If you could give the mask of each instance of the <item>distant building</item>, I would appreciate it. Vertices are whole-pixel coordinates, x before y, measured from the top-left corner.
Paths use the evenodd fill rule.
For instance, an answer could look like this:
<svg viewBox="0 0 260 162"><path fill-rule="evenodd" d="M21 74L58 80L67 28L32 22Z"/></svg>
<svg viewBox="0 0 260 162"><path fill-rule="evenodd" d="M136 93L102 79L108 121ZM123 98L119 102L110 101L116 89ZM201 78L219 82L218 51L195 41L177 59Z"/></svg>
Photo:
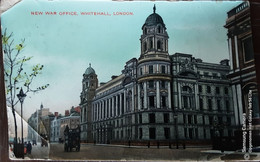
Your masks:
<svg viewBox="0 0 260 162"><path fill-rule="evenodd" d="M37 131L39 135L47 135L48 139L50 136L50 124L53 119L54 119L54 115L49 111L49 108L44 108L42 103L39 110L38 109L32 114L28 120L28 123L32 129L28 129L28 139L35 140L36 140L37 136L38 136L36 133Z"/></svg>
<svg viewBox="0 0 260 162"><path fill-rule="evenodd" d="M80 115L77 113L73 113L68 116L63 117L59 119L58 120L56 124L57 132L56 130L57 134L60 134L59 135L59 139L60 137L63 141L64 139L64 131L67 125L70 129L74 129L80 126ZM55 136L55 141L57 140L57 136ZM60 123L60 128L57 128L59 125ZM60 132L58 133L58 129L60 129ZM53 123L53 126L55 126L55 123Z"/></svg>
<svg viewBox="0 0 260 162"><path fill-rule="evenodd" d="M59 116L55 116L54 120L51 122L51 132L50 141L53 142L59 142L60 134L61 136L60 132L61 134L60 129L61 126L60 119L63 117Z"/></svg>
<svg viewBox="0 0 260 162"><path fill-rule="evenodd" d="M122 72L119 76L112 76L111 80L106 83L102 83L97 87L98 80L94 69L90 66L83 75L81 99L81 133L84 139L92 139L99 143L124 142L129 140L138 142L155 141L166 141L180 139L188 141L208 140L217 135L231 136L233 134L234 118L234 114L230 81L225 77L229 72L230 68L227 60L220 61L220 64L207 63L189 54L176 53L170 56L168 52L168 35L165 25L161 16L155 12L156 8L154 7L153 13L148 16L142 27L142 34L140 39L141 45L141 53L139 59L133 58L127 61ZM217 130L216 125L225 124L225 128L221 130Z"/></svg>

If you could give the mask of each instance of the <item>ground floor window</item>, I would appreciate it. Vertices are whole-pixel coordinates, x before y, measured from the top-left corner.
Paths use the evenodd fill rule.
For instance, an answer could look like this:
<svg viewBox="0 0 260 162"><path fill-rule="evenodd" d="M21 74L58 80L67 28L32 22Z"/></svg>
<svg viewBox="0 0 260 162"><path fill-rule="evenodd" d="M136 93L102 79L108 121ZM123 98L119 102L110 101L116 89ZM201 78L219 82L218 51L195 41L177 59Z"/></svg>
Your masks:
<svg viewBox="0 0 260 162"><path fill-rule="evenodd" d="M170 128L164 128L164 131L165 139L169 139L170 137Z"/></svg>
<svg viewBox="0 0 260 162"><path fill-rule="evenodd" d="M143 133L143 132L142 128L139 128L139 139L142 139Z"/></svg>
<svg viewBox="0 0 260 162"><path fill-rule="evenodd" d="M149 128L149 138L151 139L155 139L156 135L156 129L154 128Z"/></svg>

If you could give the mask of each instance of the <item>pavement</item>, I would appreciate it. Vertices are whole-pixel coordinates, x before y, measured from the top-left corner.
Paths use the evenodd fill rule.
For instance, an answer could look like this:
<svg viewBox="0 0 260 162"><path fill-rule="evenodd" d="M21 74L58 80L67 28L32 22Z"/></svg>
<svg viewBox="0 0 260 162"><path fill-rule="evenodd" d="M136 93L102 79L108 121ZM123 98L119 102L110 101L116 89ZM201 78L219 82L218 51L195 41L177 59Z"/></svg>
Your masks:
<svg viewBox="0 0 260 162"><path fill-rule="evenodd" d="M31 154L27 154L24 159L36 159L69 160L96 160L100 161L123 160L127 161L132 160L136 160L145 161L149 160L156 161L173 161L171 160L178 161L226 161L233 160L237 161L240 160L244 160L245 153L238 152L232 151L226 151L225 150L223 154L220 150L211 150L211 146L188 146L184 150L181 146L178 150L173 146L171 150L168 146L160 146L158 149L157 146L152 146L148 149L147 146L130 146L123 145L91 144L81 144L81 150L78 152L74 150L70 152L64 152L64 144L55 143L51 143L48 147L41 147L40 143L36 144L38 145L32 147L32 151ZM260 160L260 153L251 153L248 160Z"/></svg>
<svg viewBox="0 0 260 162"><path fill-rule="evenodd" d="M37 145L32 145L32 147L31 154L28 154L28 152L25 156L25 159L49 159L50 144L48 147L41 147L41 143L37 143Z"/></svg>

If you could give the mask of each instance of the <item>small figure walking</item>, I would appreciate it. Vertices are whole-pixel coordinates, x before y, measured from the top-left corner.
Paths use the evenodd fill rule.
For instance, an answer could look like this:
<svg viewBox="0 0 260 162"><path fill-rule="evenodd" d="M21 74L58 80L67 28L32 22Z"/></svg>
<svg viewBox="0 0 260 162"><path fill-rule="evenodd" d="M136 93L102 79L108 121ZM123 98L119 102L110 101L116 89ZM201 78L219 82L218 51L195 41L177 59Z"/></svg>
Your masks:
<svg viewBox="0 0 260 162"><path fill-rule="evenodd" d="M28 141L27 148L28 155L29 154L31 154L32 146L30 142L31 141Z"/></svg>

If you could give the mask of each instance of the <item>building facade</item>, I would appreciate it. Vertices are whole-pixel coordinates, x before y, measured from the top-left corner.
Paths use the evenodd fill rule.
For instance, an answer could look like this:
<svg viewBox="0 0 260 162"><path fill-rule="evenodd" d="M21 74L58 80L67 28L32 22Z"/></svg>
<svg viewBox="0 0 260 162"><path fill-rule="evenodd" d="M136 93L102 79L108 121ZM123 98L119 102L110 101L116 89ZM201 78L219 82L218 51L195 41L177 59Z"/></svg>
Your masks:
<svg viewBox="0 0 260 162"><path fill-rule="evenodd" d="M217 134L228 135L232 135L234 120L232 96L230 86L230 82L226 77L230 69L228 64L228 60L222 60L219 64L207 63L193 57L189 54L185 54L177 53L169 56L168 47L168 36L166 27L161 16L157 13L154 5L152 14L148 16L142 28L143 32L140 39L141 47L141 53L138 59L134 58L128 61L119 76L112 76L111 80L97 87L97 75L91 69L95 83L90 92L86 86L89 82L88 78L90 75L88 68L83 76L83 91L81 95L81 132L98 143L105 143L125 141L151 141L155 140L166 141L177 139L192 140L207 140ZM217 130L213 125L225 124L224 130ZM87 103L86 110L83 103Z"/></svg>
<svg viewBox="0 0 260 162"><path fill-rule="evenodd" d="M39 139L38 136L38 135L42 135L47 136L48 140L51 134L50 128L51 122L54 118L55 117L49 110L49 108L44 108L42 103L39 110L38 109L32 114L28 120L28 128L29 126L28 133L28 139L35 140Z"/></svg>
<svg viewBox="0 0 260 162"><path fill-rule="evenodd" d="M260 144L259 136L260 132L260 114L258 97L257 84L255 62L253 46L251 25L250 18L250 9L249 2L244 2L239 5L231 10L227 13L228 17L226 21L225 27L228 31L227 35L228 39L229 50L231 66L231 70L228 76L230 78L233 96L233 102L236 119L235 123L239 128L240 131L244 121L243 116L247 115L247 119L251 119L252 126L253 132L253 141L256 145Z"/></svg>
<svg viewBox="0 0 260 162"><path fill-rule="evenodd" d="M54 119L51 123L51 132L50 141L53 142L59 142L60 136L61 131L60 133L61 122L60 124L61 121L60 118L62 117L57 116L56 115Z"/></svg>
<svg viewBox="0 0 260 162"><path fill-rule="evenodd" d="M57 138L63 140L64 140L64 131L67 125L70 129L74 129L80 126L80 115L77 113L73 113L68 116L63 117L59 119L59 121L56 126L58 127L61 126L59 127L61 128L57 128L56 133L60 135L59 136L55 136L56 140ZM57 132L58 130L59 129L59 133ZM60 125L58 125L59 123ZM53 124L54 126L54 123Z"/></svg>
<svg viewBox="0 0 260 162"><path fill-rule="evenodd" d="M91 134L92 126L92 116L91 112L92 108L92 100L95 95L95 91L98 85L98 81L97 76L95 73L95 70L91 67L91 63L83 75L82 86L82 91L80 97L81 101L80 99L80 123L82 132L81 133L81 141L88 142L93 142L93 139Z"/></svg>

